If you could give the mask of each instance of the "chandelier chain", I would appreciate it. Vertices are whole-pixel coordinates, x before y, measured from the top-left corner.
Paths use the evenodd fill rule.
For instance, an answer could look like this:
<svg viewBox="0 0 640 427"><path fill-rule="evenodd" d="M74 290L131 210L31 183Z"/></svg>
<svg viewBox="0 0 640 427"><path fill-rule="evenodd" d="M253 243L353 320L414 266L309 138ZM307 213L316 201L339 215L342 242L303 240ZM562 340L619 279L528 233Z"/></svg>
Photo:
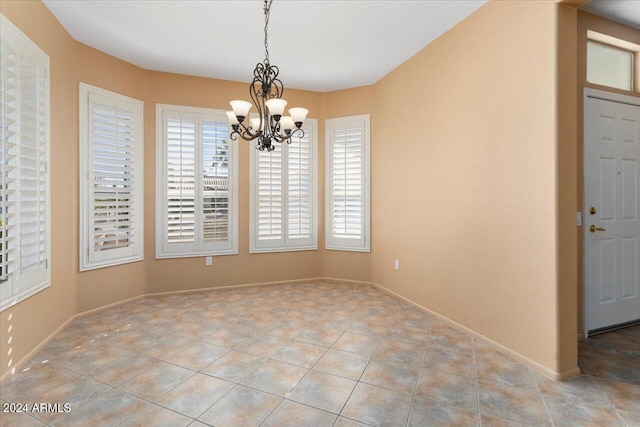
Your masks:
<svg viewBox="0 0 640 427"><path fill-rule="evenodd" d="M265 38L264 36L265 54L265 63L269 63L268 40L268 28L270 13L270 8L273 0L265 0L264 12L265 14L265 25L264 30Z"/></svg>

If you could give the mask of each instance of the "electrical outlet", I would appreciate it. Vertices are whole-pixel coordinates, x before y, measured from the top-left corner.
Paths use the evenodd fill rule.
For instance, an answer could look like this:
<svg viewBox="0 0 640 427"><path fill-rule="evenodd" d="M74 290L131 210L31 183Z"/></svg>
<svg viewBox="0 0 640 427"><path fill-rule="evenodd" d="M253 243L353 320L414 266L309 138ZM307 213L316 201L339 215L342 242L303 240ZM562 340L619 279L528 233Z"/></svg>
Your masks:
<svg viewBox="0 0 640 427"><path fill-rule="evenodd" d="M400 270L400 262L399 260L395 260L395 270Z"/></svg>
<svg viewBox="0 0 640 427"><path fill-rule="evenodd" d="M213 260L212 256L207 256L205 259L206 266L212 266L212 260Z"/></svg>

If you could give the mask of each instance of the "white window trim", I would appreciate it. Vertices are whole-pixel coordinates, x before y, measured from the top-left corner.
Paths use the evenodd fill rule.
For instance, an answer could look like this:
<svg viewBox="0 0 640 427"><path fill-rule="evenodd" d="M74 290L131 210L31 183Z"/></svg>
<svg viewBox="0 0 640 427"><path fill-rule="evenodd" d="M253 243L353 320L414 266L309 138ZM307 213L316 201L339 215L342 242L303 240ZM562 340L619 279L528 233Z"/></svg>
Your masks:
<svg viewBox="0 0 640 427"><path fill-rule="evenodd" d="M234 255L238 254L238 174L238 142L230 140L231 163L232 169L230 181L231 206L233 213L230 223L231 248L223 250L212 250L168 252L163 249L166 226L164 213L166 204L165 200L164 184L166 173L166 153L164 141L164 128L163 111L177 111L187 113L224 116L226 121L225 110L165 104L156 104L156 230L155 234L156 244L156 259L161 259L195 257L227 255Z"/></svg>
<svg viewBox="0 0 640 427"><path fill-rule="evenodd" d="M330 250L352 251L357 252L370 252L370 243L371 239L370 232L370 114L360 115L336 118L325 120L325 249ZM364 224L363 228L364 238L364 245L358 246L341 244L340 242L335 242L331 232L333 219L331 206L331 185L333 174L331 163L333 147L332 140L332 129L335 127L340 128L343 124L351 121L363 121L364 173Z"/></svg>
<svg viewBox="0 0 640 427"><path fill-rule="evenodd" d="M80 188L80 265L79 270L84 271L119 265L144 260L144 254L144 143L143 126L144 114L143 101L139 100L80 82L79 87L79 144L80 166L79 174ZM132 105L135 119L135 151L134 166L137 179L134 190L135 231L136 235L133 247L133 255L109 257L105 254L107 259L91 262L89 253L91 248L89 228L90 228L92 178L89 175L92 149L90 149L89 130L89 97L91 93L111 98L118 101L127 103Z"/></svg>
<svg viewBox="0 0 640 427"><path fill-rule="evenodd" d="M33 285L21 292L13 294L8 298L0 300L0 312L15 305L47 288L51 285L51 213L50 144L50 57L8 19L2 14L0 14L0 31L2 34L0 40L7 38L18 39L28 47L38 54L45 63L44 93L45 111L45 146L46 168L46 187L45 203L46 213L45 217L46 229L46 256L47 262L45 276L41 282ZM7 281L13 290L14 285L13 276L9 276ZM0 132L5 132L1 128Z"/></svg>
<svg viewBox="0 0 640 427"><path fill-rule="evenodd" d="M310 128L312 135L312 184L311 207L311 233L312 243L304 245L295 245L295 239L291 243L287 237L287 230L286 225L288 220L286 210L286 206L283 206L283 232L282 245L275 247L257 247L257 200L258 194L256 190L257 186L257 155L258 151L250 145L250 246L249 253L256 253L286 252L318 250L318 220L318 137L317 133L318 127L318 120L306 118L303 127ZM283 200L287 200L286 191L286 181L283 177ZM288 152L287 150L287 156L283 156L283 165L288 161ZM283 146L287 143L280 144L276 143Z"/></svg>

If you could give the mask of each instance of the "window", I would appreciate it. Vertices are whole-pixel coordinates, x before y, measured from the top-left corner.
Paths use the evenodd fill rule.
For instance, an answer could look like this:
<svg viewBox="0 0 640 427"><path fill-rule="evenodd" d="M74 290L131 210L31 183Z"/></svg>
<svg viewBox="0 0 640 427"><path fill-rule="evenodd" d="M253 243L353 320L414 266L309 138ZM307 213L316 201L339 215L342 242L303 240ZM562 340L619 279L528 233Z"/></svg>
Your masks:
<svg viewBox="0 0 640 427"><path fill-rule="evenodd" d="M0 190L0 292L0 311L5 309L49 286L50 282L50 236L49 139L49 57L2 15L0 15Z"/></svg>
<svg viewBox="0 0 640 427"><path fill-rule="evenodd" d="M370 120L369 115L362 115L349 117L326 120L326 223L325 227L326 237L326 248L331 249L370 252L369 173L369 138Z"/></svg>
<svg viewBox="0 0 640 427"><path fill-rule="evenodd" d="M276 144L276 149L272 152L250 149L250 253L317 249L317 120L306 119L303 126L304 137L293 137L291 143Z"/></svg>
<svg viewBox="0 0 640 427"><path fill-rule="evenodd" d="M620 89L630 91L633 89L633 75L634 53L623 49L593 41L589 41L587 45L587 81L591 83Z"/></svg>
<svg viewBox="0 0 640 427"><path fill-rule="evenodd" d="M162 258L238 254L237 198L237 143L230 142L228 122L224 111L169 105L157 105L157 171L158 181L156 233L156 258Z"/></svg>
<svg viewBox="0 0 640 427"><path fill-rule="evenodd" d="M143 105L141 101L81 83L80 89L80 270L83 271L143 260L143 222L144 214L143 177Z"/></svg>

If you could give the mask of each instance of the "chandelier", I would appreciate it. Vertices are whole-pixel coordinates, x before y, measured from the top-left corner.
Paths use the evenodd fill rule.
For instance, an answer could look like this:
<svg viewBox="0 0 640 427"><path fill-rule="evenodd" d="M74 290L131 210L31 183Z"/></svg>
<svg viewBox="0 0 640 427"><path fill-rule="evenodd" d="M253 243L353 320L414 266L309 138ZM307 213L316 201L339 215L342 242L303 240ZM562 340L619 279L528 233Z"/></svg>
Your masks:
<svg viewBox="0 0 640 427"><path fill-rule="evenodd" d="M303 138L304 132L301 128L308 113L307 109L298 107L289 109L289 116L283 116L287 101L281 98L285 88L278 78L279 70L277 66L271 65L269 59L267 31L271 4L273 0L264 0L265 25L264 30L265 58L263 62L257 64L254 70L254 77L249 89L251 99L253 103L241 100L234 100L229 103L233 110L226 113L233 130L229 137L235 141L239 135L244 140L250 141L257 139L256 149L271 151L275 149L274 142L284 142L291 143L291 137L297 135ZM253 105L257 108L257 117L251 118L245 122Z"/></svg>

